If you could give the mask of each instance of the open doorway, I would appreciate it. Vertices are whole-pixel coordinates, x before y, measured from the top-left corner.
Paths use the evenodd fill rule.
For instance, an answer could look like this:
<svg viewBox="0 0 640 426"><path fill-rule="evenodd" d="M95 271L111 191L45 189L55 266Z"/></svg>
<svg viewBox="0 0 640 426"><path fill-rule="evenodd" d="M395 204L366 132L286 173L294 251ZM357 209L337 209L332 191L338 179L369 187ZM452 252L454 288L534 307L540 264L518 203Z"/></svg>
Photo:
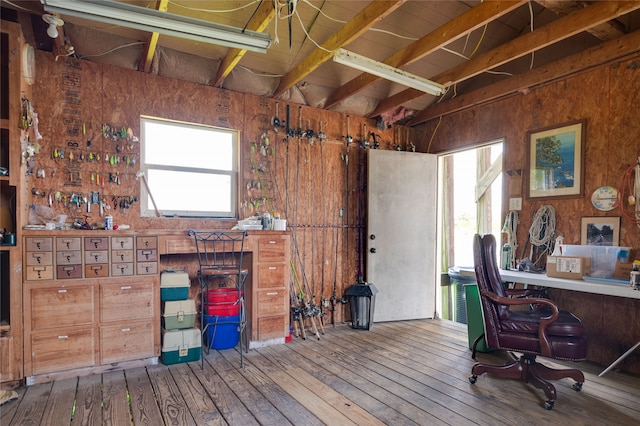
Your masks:
<svg viewBox="0 0 640 426"><path fill-rule="evenodd" d="M477 233L493 233L496 237L496 241L501 241L500 235L502 226L502 199L503 183L502 162L503 140L497 140L472 149L442 155L439 159L439 184L438 189L440 201L439 223L439 245L441 277L441 291L438 291L437 308L441 318L463 323L467 323L464 295L464 285L476 282L473 277L460 271L473 268L473 252L472 247L473 235Z"/></svg>

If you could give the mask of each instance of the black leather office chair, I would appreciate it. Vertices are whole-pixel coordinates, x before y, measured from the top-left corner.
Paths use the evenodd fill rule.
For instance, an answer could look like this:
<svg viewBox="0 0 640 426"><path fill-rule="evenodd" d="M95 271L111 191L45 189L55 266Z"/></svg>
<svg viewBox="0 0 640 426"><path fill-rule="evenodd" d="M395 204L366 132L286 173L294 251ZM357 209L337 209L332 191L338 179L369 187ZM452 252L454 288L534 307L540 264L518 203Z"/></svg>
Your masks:
<svg viewBox="0 0 640 426"><path fill-rule="evenodd" d="M516 298L508 296L503 286L496 260L496 241L492 234L474 236L474 261L476 278L479 289L484 320L485 340L488 348L523 353L518 359L505 365L494 365L478 362L472 368L472 373L469 379L472 384L476 383L478 376L488 372L499 377L521 380L543 390L547 399L544 403L545 409L552 409L556 398L556 388L548 381L571 377L575 382L573 388L577 391L581 390L584 379L583 373L576 369L552 369L538 362L535 357L540 356L561 360L580 361L586 359L587 349L587 342L585 329L579 319L571 313L561 310L548 298ZM538 307L520 310L510 308L517 305L532 305Z"/></svg>

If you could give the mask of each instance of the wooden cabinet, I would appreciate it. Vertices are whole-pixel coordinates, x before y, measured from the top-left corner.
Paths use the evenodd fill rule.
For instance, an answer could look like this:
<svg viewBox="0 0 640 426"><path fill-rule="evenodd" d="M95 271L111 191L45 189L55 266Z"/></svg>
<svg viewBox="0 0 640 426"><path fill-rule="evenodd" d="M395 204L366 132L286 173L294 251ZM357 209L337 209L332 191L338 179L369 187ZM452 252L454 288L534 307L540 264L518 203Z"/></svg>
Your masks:
<svg viewBox="0 0 640 426"><path fill-rule="evenodd" d="M253 257L254 257L253 265L255 270L253 275L251 313L251 346L255 347L273 343L283 343L288 332L289 320L289 294L287 282L289 262L290 240L289 234L275 233L255 236Z"/></svg>
<svg viewBox="0 0 640 426"><path fill-rule="evenodd" d="M45 235L38 235L27 231L24 240L26 266L24 274L24 341L26 357L24 361L25 375L29 384L77 374L82 367L84 372L102 368L113 369L115 364L158 357L160 349L159 274L136 275L136 239L134 235L106 236L103 231L90 236L87 231L55 231ZM80 279L72 279L59 272L72 267L77 268ZM144 250L154 242L157 246L157 236L145 236ZM41 270L45 265L58 273L44 277ZM119 272L128 264L126 276ZM157 253L150 253L151 257L157 259Z"/></svg>
<svg viewBox="0 0 640 426"><path fill-rule="evenodd" d="M25 172L22 153L21 142L27 134L33 138L33 133L19 128L21 112L21 99L31 97L31 88L27 83L22 69L23 57L27 51L19 24L2 20L0 27L0 118L0 227L13 234L15 238L14 244L7 244L7 238L0 243L0 383L17 382L23 378L22 303L22 252L21 233L27 211L23 206L26 187L23 183Z"/></svg>

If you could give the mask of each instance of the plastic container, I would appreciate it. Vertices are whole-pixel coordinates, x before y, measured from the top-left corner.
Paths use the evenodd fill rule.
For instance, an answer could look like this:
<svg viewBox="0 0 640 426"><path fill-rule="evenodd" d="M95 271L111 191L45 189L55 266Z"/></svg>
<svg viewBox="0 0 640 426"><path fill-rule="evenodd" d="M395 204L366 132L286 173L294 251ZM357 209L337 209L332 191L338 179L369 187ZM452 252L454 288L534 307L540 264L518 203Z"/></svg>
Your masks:
<svg viewBox="0 0 640 426"><path fill-rule="evenodd" d="M195 324L196 310L195 300L191 299L186 300L170 301L164 302L164 308L162 316L162 326L167 330L193 328Z"/></svg>
<svg viewBox="0 0 640 426"><path fill-rule="evenodd" d="M561 245L562 256L567 256L590 257L591 261L589 276L596 278L610 278L614 276L615 270L615 266L617 262L628 262L631 247L609 246L579 245Z"/></svg>
<svg viewBox="0 0 640 426"><path fill-rule="evenodd" d="M196 361L200 359L201 351L201 334L199 329L195 328L180 330L170 330L172 331L163 330L162 337L163 343L161 355L161 360L165 365L169 365L178 363Z"/></svg>
<svg viewBox="0 0 640 426"><path fill-rule="evenodd" d="M189 295L190 282L189 277L186 271L178 270L168 270L161 273L161 282L160 286L161 296L161 301L167 301L184 300L188 299Z"/></svg>
<svg viewBox="0 0 640 426"><path fill-rule="evenodd" d="M218 350L234 348L239 342L239 328L240 316L215 316L204 315L205 336L206 344L207 346Z"/></svg>

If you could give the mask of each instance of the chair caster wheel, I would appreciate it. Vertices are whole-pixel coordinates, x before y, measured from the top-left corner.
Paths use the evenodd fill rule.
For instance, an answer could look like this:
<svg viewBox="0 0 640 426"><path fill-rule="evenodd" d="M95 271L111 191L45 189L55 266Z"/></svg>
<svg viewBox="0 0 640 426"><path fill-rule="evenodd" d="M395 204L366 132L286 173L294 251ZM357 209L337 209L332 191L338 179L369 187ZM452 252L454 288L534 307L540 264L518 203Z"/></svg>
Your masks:
<svg viewBox="0 0 640 426"><path fill-rule="evenodd" d="M552 409L554 405L554 401L545 401L544 403L544 407L546 410L550 410Z"/></svg>
<svg viewBox="0 0 640 426"><path fill-rule="evenodd" d="M584 383L582 383L577 382L572 385L573 389L578 392L581 391L583 384Z"/></svg>
<svg viewBox="0 0 640 426"><path fill-rule="evenodd" d="M469 377L469 381L471 384L475 384L477 381L477 375L472 375Z"/></svg>

